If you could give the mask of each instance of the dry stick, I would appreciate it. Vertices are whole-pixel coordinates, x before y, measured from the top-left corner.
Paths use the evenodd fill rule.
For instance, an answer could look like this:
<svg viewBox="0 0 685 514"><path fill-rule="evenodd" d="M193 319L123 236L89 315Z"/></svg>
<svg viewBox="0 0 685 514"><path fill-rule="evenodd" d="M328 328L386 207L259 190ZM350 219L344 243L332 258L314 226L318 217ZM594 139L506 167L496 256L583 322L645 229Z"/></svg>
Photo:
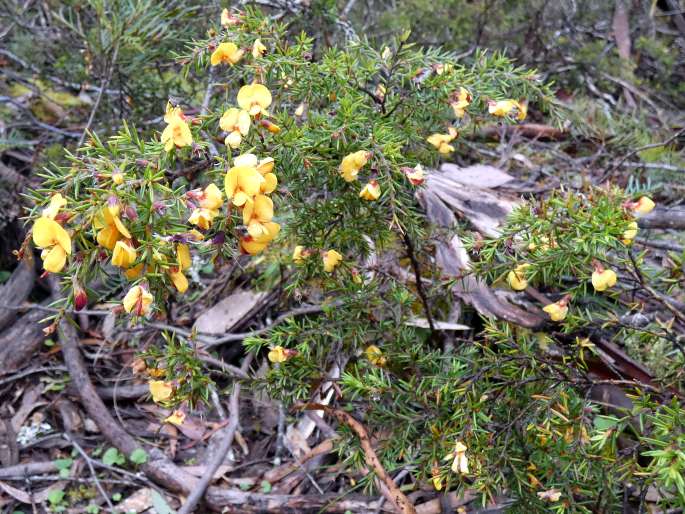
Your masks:
<svg viewBox="0 0 685 514"><path fill-rule="evenodd" d="M411 262L414 271L416 282L417 291L423 306L431 333L431 338L435 340L436 332L427 297L423 288L419 264L415 254L413 244L409 235L405 232L403 236L408 256Z"/></svg>
<svg viewBox="0 0 685 514"><path fill-rule="evenodd" d="M239 423L239 405L240 383L236 382L229 400L229 408L230 412L228 424L222 430L223 432L221 442L214 455L213 459L209 462L201 480L198 482L182 507L178 510L178 514L191 514L204 495L206 490L214 475L224 460L233 442Z"/></svg>
<svg viewBox="0 0 685 514"><path fill-rule="evenodd" d="M353 430L359 439L365 458L366 464L371 467L382 482L387 488L390 494L390 498L388 498L399 511L403 514L416 514L416 509L411 501L399 488L383 467L371 444L368 433L363 425L347 412L321 404L311 403L303 406L308 410L321 410L335 417L338 422L346 425Z"/></svg>
<svg viewBox="0 0 685 514"><path fill-rule="evenodd" d="M107 74L102 83L89 117L89 118L78 143L77 148L81 147L85 139L86 135L92 124L95 116L100 104L103 94L111 79L118 55L119 47L118 41L114 47L114 51L108 69Z"/></svg>
<svg viewBox="0 0 685 514"><path fill-rule="evenodd" d="M98 490L103 497L105 501L110 509L110 511L114 512L114 506L111 502L98 477L96 473L93 465L91 459L80 445L76 442L74 438L67 433L65 433L64 436L66 440L70 442L80 455L84 458Z"/></svg>

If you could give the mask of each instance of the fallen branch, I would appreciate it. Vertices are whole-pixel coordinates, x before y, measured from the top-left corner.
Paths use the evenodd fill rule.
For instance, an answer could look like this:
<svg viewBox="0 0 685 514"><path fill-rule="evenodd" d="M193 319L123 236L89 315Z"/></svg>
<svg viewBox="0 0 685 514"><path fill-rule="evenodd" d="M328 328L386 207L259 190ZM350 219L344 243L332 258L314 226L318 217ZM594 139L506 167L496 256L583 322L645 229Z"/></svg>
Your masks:
<svg viewBox="0 0 685 514"><path fill-rule="evenodd" d="M365 462L375 473L388 490L390 494L389 501L403 514L416 514L416 510L412 502L398 487L382 465L371 444L370 439L365 427L347 412L322 404L311 403L303 406L304 409L311 410L321 410L335 417L338 422L347 426L353 430L359 439L363 451L365 456Z"/></svg>
<svg viewBox="0 0 685 514"><path fill-rule="evenodd" d="M5 299L10 299L16 303L22 303L28 296L33 288L35 277L35 268L33 259L31 254L27 251L27 257L20 262L13 272L10 278L4 285L0 286L0 298ZM16 313L11 309L3 308L0 305L0 329L4 328L8 323L16 318Z"/></svg>
<svg viewBox="0 0 685 514"><path fill-rule="evenodd" d="M685 230L685 209L681 207L679 208L672 208L666 209L664 208L656 209L650 213L638 219L638 224L640 228L651 229L672 229Z"/></svg>

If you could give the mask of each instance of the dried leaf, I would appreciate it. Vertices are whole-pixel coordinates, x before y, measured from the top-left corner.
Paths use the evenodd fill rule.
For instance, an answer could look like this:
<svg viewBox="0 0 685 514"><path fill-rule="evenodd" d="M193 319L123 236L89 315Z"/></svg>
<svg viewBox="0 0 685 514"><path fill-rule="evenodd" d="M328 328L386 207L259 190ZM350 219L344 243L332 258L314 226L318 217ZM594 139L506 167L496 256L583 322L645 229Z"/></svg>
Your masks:
<svg viewBox="0 0 685 514"><path fill-rule="evenodd" d="M513 176L493 166L480 164L470 166L463 168L451 163L446 163L441 166L440 170L447 178L466 185L470 185L482 188L495 188L507 183L515 179Z"/></svg>
<svg viewBox="0 0 685 514"><path fill-rule="evenodd" d="M222 335L228 332L241 321L254 309L259 305L266 295L266 293L258 293L251 291L237 291L232 294L224 298L196 319L194 327L197 332L212 335Z"/></svg>

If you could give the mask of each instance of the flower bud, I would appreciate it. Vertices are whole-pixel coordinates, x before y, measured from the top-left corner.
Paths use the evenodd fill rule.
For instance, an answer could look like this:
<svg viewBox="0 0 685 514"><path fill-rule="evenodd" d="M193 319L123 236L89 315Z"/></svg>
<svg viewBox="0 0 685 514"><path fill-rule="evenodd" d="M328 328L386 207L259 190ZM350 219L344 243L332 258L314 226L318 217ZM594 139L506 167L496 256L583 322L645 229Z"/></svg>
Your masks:
<svg viewBox="0 0 685 514"><path fill-rule="evenodd" d="M79 311L86 307L88 302L88 297L86 292L74 278L73 283L74 307L75 311Z"/></svg>

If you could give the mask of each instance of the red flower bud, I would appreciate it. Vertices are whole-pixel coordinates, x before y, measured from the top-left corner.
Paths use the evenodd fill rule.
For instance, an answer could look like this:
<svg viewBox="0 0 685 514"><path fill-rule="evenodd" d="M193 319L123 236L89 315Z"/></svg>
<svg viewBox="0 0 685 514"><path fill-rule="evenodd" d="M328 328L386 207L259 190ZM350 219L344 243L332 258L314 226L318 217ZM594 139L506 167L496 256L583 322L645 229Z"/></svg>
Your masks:
<svg viewBox="0 0 685 514"><path fill-rule="evenodd" d="M79 311L86 307L88 302L88 297L86 292L74 278L73 283L74 305L74 310Z"/></svg>

